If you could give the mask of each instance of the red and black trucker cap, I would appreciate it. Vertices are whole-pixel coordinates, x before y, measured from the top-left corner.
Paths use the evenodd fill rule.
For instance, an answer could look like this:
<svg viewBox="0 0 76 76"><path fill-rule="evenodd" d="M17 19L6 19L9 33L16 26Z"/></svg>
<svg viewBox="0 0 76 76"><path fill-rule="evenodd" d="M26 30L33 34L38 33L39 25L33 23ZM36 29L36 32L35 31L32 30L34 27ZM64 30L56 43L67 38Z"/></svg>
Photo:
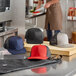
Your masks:
<svg viewBox="0 0 76 76"><path fill-rule="evenodd" d="M31 50L31 54L29 58L28 56L28 59L38 59L45 60L51 57L51 55L50 51L48 47L44 45L37 45L33 46Z"/></svg>

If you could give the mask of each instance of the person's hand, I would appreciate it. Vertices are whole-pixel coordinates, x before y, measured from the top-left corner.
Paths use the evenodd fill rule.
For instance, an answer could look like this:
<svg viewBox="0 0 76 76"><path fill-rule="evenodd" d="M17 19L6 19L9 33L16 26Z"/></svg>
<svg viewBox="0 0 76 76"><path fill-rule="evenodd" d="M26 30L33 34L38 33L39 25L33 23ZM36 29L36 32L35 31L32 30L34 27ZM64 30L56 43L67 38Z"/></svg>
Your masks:
<svg viewBox="0 0 76 76"><path fill-rule="evenodd" d="M50 7L51 3L50 5L50 2L49 2L45 4L44 8L46 8L46 9Z"/></svg>

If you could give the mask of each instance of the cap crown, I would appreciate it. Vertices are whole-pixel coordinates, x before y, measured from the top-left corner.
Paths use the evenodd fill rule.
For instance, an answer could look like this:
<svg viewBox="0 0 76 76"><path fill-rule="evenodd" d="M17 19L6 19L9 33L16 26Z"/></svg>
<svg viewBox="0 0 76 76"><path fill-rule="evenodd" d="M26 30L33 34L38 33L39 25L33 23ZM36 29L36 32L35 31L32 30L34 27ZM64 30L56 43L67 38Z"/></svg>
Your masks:
<svg viewBox="0 0 76 76"><path fill-rule="evenodd" d="M21 38L17 36L12 36L14 37L10 37L9 42L9 49L15 50L19 50L23 48L23 42L22 38Z"/></svg>
<svg viewBox="0 0 76 76"><path fill-rule="evenodd" d="M31 56L34 57L38 57L38 56L42 57L46 57L47 55L47 50L46 46L38 45L36 47L35 45L32 49Z"/></svg>
<svg viewBox="0 0 76 76"><path fill-rule="evenodd" d="M63 33L58 33L57 38L57 44L60 45L64 45L69 43L68 37L67 34Z"/></svg>
<svg viewBox="0 0 76 76"><path fill-rule="evenodd" d="M47 59L52 56L51 55L50 51L48 47L44 45L36 45L32 47L30 58L29 56L28 59Z"/></svg>
<svg viewBox="0 0 76 76"><path fill-rule="evenodd" d="M27 43L39 43L37 44L42 43L43 43L43 39L44 37L42 31L38 28L32 28L27 30L25 38L26 38Z"/></svg>

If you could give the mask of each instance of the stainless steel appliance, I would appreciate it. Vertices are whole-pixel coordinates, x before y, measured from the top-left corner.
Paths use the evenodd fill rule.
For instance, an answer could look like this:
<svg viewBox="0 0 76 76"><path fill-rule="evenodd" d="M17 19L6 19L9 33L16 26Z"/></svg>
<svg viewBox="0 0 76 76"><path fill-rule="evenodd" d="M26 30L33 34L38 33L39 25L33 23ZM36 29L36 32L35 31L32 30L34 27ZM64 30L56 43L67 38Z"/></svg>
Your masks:
<svg viewBox="0 0 76 76"><path fill-rule="evenodd" d="M5 11L10 9L10 0L0 0L0 12L5 12Z"/></svg>
<svg viewBox="0 0 76 76"><path fill-rule="evenodd" d="M1 22L0 25L0 32L4 32L5 30L5 22Z"/></svg>

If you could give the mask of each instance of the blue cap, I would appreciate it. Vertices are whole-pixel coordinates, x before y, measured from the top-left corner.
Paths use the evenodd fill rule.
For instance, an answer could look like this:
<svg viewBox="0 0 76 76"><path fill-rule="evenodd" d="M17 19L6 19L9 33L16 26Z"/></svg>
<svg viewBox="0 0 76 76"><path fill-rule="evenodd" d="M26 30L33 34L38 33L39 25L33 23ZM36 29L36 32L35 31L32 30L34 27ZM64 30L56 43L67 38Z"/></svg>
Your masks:
<svg viewBox="0 0 76 76"><path fill-rule="evenodd" d="M8 43L9 47L8 50L11 54L15 55L18 54L22 54L26 52L26 49L24 47L23 41L21 37L17 36L13 36L9 38Z"/></svg>

